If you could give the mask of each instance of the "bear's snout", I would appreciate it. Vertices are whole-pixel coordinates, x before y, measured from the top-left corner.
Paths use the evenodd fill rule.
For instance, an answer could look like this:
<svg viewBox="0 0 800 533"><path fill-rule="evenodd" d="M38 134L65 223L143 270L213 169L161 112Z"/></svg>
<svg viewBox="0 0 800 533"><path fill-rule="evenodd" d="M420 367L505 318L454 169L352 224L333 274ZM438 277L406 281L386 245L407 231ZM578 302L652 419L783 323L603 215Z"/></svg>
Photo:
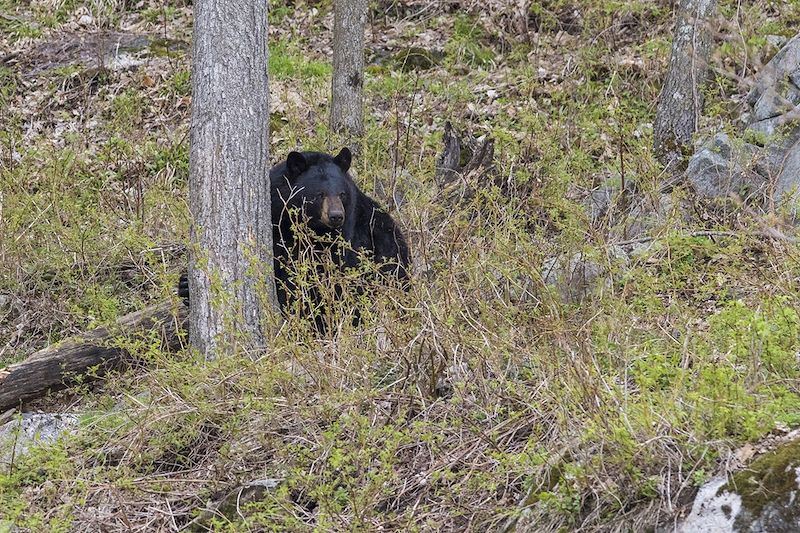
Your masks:
<svg viewBox="0 0 800 533"><path fill-rule="evenodd" d="M327 226L333 228L339 228L344 224L345 213L344 206L341 200L337 195L332 197L327 197L323 200L321 220Z"/></svg>
<svg viewBox="0 0 800 533"><path fill-rule="evenodd" d="M343 224L344 218L343 214L331 214L329 217L330 221L330 224L335 227L339 227Z"/></svg>

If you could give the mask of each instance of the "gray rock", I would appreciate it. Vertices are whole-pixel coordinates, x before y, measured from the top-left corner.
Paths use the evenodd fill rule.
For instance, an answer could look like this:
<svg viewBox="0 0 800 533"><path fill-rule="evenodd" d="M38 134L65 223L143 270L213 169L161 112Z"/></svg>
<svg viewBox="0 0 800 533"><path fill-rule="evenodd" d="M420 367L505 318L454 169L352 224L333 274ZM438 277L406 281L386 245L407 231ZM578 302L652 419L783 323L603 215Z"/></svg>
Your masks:
<svg viewBox="0 0 800 533"><path fill-rule="evenodd" d="M776 48L780 48L785 45L788 40L786 37L779 35L767 35L766 40L769 45Z"/></svg>
<svg viewBox="0 0 800 533"><path fill-rule="evenodd" d="M617 175L610 176L598 187L580 194L583 207L592 225L607 224L615 241L625 241L639 237L665 221L665 216L673 210L673 200L669 193L643 194L638 185L638 181L635 175L628 174L625 183L625 191L621 187L621 177Z"/></svg>
<svg viewBox="0 0 800 533"><path fill-rule="evenodd" d="M747 130L764 136L766 145L752 154L743 154L756 160L753 166L757 173L771 186L774 200L778 205L789 204L793 214L797 211L793 205L798 199L797 190L800 183L800 157L798 143L800 136L800 127L792 115L797 112L800 104L800 34L786 43L762 70L746 100L753 107L746 115ZM727 157L716 157L717 173L723 175L726 170L732 177L733 186L751 181L751 175L744 179L739 171L742 166L741 158L737 161ZM692 180L696 187L704 179L710 176L697 176ZM713 184L704 189L716 189ZM699 192L703 193L702 183Z"/></svg>
<svg viewBox="0 0 800 533"><path fill-rule="evenodd" d="M751 122L757 122L785 114L793 108L795 104L780 94L776 87L767 87L762 92L758 99L753 106L753 110L751 116Z"/></svg>
<svg viewBox="0 0 800 533"><path fill-rule="evenodd" d="M800 104L800 88L794 82L795 74L800 74L800 70L798 73L790 74L787 82L781 85L781 90L780 95L793 106L796 106Z"/></svg>
<svg viewBox="0 0 800 533"><path fill-rule="evenodd" d="M25 413L18 418L11 420L0 427L0 467L8 466L12 459L25 454L31 446L35 444L55 442L60 437L74 430L78 423L78 417L71 414L47 414Z"/></svg>
<svg viewBox="0 0 800 533"><path fill-rule="evenodd" d="M611 205L615 194L619 192L618 188L607 186L592 190L589 194L586 200L587 206L587 211L593 224L605 217Z"/></svg>
<svg viewBox="0 0 800 533"><path fill-rule="evenodd" d="M603 269L599 264L584 257L583 253L577 253L567 258L563 257L546 258L542 270L545 284L557 289L562 298L566 301L580 301L590 293L596 280L602 275Z"/></svg>
<svg viewBox="0 0 800 533"><path fill-rule="evenodd" d="M619 225L615 229L614 233L618 240L625 241L638 238L651 233L653 229L666 222L675 205L670 194L663 193L656 195L644 195L637 199L624 213Z"/></svg>
<svg viewBox="0 0 800 533"><path fill-rule="evenodd" d="M726 491L719 493L719 489L727 483L727 478L719 477L713 479L700 488L695 498L690 515L685 520L677 529L677 533L712 532L732 532L735 519L741 509L741 497Z"/></svg>
<svg viewBox="0 0 800 533"><path fill-rule="evenodd" d="M800 89L800 67L792 72L791 71L788 75L789 80L796 89Z"/></svg>
<svg viewBox="0 0 800 533"><path fill-rule="evenodd" d="M797 35L787 42L785 46L779 51L773 57L763 69L750 92L747 96L747 102L752 106L759 100L764 92L770 88L776 89L782 81L788 79L790 75L796 75L800 66L800 35Z"/></svg>
<svg viewBox="0 0 800 533"><path fill-rule="evenodd" d="M795 141L782 153L778 152L775 157L771 162L771 171L778 174L774 193L774 197L777 203L789 207L793 213L797 213L797 204L800 197L800 141Z"/></svg>
<svg viewBox="0 0 800 533"><path fill-rule="evenodd" d="M10 307L12 299L10 295L0 294L0 312L5 311L7 307Z"/></svg>
<svg viewBox="0 0 800 533"><path fill-rule="evenodd" d="M546 258L543 264L542 271L543 280L545 284L556 289L564 301L579 302L601 287L608 287L612 281L608 267L580 252L568 257L564 256ZM627 255L622 248L615 246L609 250L608 264L615 262L627 260Z"/></svg>
<svg viewBox="0 0 800 533"><path fill-rule="evenodd" d="M753 461L748 467L737 472L729 478L715 478L700 489L693 505L691 513L677 530L682 533L706 532L731 533L787 533L800 531L800 508L797 504L797 499L800 495L800 439L783 445Z"/></svg>
<svg viewBox="0 0 800 533"><path fill-rule="evenodd" d="M779 116L756 122L750 123L747 127L747 129L768 138L775 136L784 122Z"/></svg>
<svg viewBox="0 0 800 533"><path fill-rule="evenodd" d="M193 522L196 524L204 524L213 517L222 515L226 517L233 518L241 515L241 511L244 506L250 503L261 500L270 492L274 491L283 483L282 479L267 478L251 481L243 484L228 492L220 499L216 501L209 502L207 506Z"/></svg>
<svg viewBox="0 0 800 533"><path fill-rule="evenodd" d="M767 181L761 176L751 171L747 168L758 152L758 147L747 143L736 146L727 134L720 133L715 136L691 158L687 170L687 176L697 193L701 196L711 198L727 197L730 193L734 193L745 196L764 189Z"/></svg>

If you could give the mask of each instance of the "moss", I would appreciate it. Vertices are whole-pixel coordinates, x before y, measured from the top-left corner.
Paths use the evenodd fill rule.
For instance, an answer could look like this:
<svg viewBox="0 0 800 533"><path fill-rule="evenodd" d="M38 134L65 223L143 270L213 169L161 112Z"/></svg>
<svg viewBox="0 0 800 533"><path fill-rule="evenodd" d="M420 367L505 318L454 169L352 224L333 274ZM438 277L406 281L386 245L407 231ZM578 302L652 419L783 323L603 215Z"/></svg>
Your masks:
<svg viewBox="0 0 800 533"><path fill-rule="evenodd" d="M786 520L796 525L800 519L800 507L793 505L798 489L798 476L797 469L800 465L800 440L782 446L758 458L747 468L736 473L729 482L719 489L718 494L729 492L738 494L742 500L742 511L736 519L734 527L745 531L758 519L762 526L768 526L762 521L771 519Z"/></svg>
<svg viewBox="0 0 800 533"><path fill-rule="evenodd" d="M189 44L183 41L172 39L168 39L156 37L150 38L145 38L141 41L136 41L132 44L127 45L130 51L138 51L145 48L149 48L150 53L154 56L159 57L168 57L173 55L177 52L182 53L189 49Z"/></svg>
<svg viewBox="0 0 800 533"><path fill-rule="evenodd" d="M398 52L393 56L393 61L397 68L403 71L426 70L436 66L443 59L443 54L440 52L419 47L409 47Z"/></svg>

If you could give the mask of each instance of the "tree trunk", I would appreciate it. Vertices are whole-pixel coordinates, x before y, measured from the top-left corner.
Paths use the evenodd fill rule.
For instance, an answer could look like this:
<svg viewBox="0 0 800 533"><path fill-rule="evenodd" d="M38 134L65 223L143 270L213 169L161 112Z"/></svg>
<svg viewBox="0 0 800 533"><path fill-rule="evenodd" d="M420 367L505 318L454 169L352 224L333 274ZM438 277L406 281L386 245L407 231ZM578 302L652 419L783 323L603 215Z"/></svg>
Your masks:
<svg viewBox="0 0 800 533"><path fill-rule="evenodd" d="M347 134L350 138L362 136L364 132L363 109L364 59L364 36L368 5L367 0L335 0L334 6L335 14L333 41L333 67L331 113L331 127L334 131Z"/></svg>
<svg viewBox="0 0 800 533"><path fill-rule="evenodd" d="M683 164L685 149L690 148L692 135L697 131L699 118L702 107L702 96L700 88L706 77L712 41L710 19L715 9L716 0L681 0L677 15L669 67L662 91L658 102L654 127L654 149L657 157L665 166L674 168Z"/></svg>
<svg viewBox="0 0 800 533"><path fill-rule="evenodd" d="M195 0L194 21L189 206L193 217L189 283L191 304L189 318L190 344L208 357L213 357L215 352L232 350L236 347L264 347L265 337L262 327L262 305L266 312L277 308L272 270L272 231L268 177L269 119L267 2L263 0Z"/></svg>
<svg viewBox="0 0 800 533"><path fill-rule="evenodd" d="M85 376L87 369L97 367L97 375L118 365L127 353L114 341L117 336L147 334L158 329L163 344L169 349L177 349L180 345L179 331L185 326L185 306L180 305L175 309L170 301L118 318L115 328L102 327L40 350L21 362L0 369L0 413L9 408L18 406L22 402L44 396L49 391L63 388L78 376Z"/></svg>

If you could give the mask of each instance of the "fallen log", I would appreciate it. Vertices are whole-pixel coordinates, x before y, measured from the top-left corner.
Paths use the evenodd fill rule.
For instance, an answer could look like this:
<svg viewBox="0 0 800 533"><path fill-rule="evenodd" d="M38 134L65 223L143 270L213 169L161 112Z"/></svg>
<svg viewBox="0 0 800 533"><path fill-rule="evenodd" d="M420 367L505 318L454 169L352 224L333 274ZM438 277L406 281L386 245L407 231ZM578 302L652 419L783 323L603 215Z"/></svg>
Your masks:
<svg viewBox="0 0 800 533"><path fill-rule="evenodd" d="M177 349L180 345L179 330L185 328L187 309L183 304L175 305L171 302L164 302L119 318L114 326L98 328L36 352L23 361L0 369L0 414L6 409L19 406L22 402L42 397L49 391L64 388L74 381L77 376L85 376L86 370L97 367L97 375L124 362L127 353L114 341L122 337L157 331L166 349Z"/></svg>

